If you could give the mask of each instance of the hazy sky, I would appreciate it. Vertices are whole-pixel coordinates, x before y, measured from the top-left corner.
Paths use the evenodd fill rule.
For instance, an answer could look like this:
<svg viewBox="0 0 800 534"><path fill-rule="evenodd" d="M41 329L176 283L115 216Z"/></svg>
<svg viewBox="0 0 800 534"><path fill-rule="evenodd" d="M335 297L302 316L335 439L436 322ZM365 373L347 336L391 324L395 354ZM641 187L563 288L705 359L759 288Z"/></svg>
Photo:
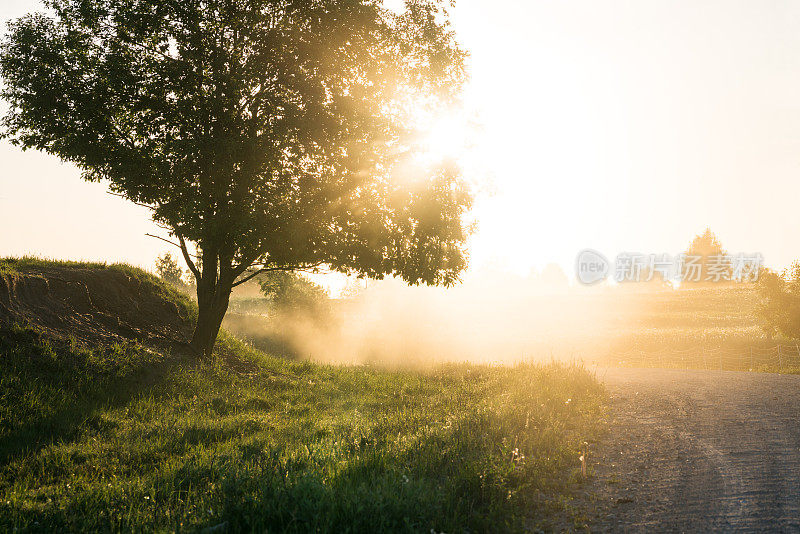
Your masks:
<svg viewBox="0 0 800 534"><path fill-rule="evenodd" d="M544 1L462 0L454 12L461 42L470 50L473 78L467 94L467 107L484 125L472 156L492 173L494 195L480 198L476 214L480 228L472 246L473 266L502 265L523 273L554 260L570 269L577 251L590 246L612 256L619 252L674 253L684 249L693 236L709 225L730 252L763 252L768 265L779 267L800 256L800 209L800 185L800 2L676 1ZM21 151L0 142L0 255L36 254L50 257L122 260L149 267L165 246L143 234L153 229L146 210L106 194L104 186L82 182L76 170L46 155ZM0 20L18 16L39 6L35 0L0 0Z"/></svg>

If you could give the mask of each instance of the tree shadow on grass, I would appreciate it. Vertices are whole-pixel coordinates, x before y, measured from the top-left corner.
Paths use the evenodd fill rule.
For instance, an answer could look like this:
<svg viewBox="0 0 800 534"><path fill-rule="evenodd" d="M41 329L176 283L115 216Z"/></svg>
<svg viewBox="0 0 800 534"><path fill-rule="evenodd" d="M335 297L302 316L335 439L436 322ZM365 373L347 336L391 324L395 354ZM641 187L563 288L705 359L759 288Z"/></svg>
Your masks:
<svg viewBox="0 0 800 534"><path fill-rule="evenodd" d="M103 423L97 412L101 409L112 409L125 405L138 395L154 391L171 370L186 363L186 357L175 355L164 356L134 345L105 347L89 350L74 343L45 341L34 330L4 329L0 331L0 451L0 467L5 466L22 456L33 454L53 443L72 440L88 428L100 428Z"/></svg>

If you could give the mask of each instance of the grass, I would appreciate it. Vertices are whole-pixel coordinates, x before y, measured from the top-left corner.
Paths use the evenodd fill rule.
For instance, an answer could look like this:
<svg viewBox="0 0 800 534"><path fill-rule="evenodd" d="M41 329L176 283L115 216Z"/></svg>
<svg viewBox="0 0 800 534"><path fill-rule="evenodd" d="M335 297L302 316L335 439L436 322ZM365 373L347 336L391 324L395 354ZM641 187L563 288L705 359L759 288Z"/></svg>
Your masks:
<svg viewBox="0 0 800 534"><path fill-rule="evenodd" d="M219 354L235 354L245 366L231 367L224 358L200 366L131 344L92 349L73 344L54 345L22 327L0 332L0 531L195 531L216 527L219 531L352 532L402 531L437 532L520 531L546 525L569 511L570 494L578 480L580 445L599 433L604 392L596 380L581 367L559 365L502 367L451 365L420 371L387 371L366 367L334 367L271 358L223 335Z"/></svg>
<svg viewBox="0 0 800 534"><path fill-rule="evenodd" d="M34 256L23 256L21 257L8 257L0 258L0 273L12 273L33 268L68 268L91 269L101 270L106 269L116 270L136 277L143 276L148 276L148 273L137 267L123 263L112 263L88 261L56 260Z"/></svg>

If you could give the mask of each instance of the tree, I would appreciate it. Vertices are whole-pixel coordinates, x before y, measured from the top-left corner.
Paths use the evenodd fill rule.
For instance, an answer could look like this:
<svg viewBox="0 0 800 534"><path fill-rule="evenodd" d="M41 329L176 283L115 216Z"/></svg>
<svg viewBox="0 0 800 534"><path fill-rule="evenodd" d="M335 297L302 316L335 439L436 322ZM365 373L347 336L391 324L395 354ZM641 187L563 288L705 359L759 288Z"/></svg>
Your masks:
<svg viewBox="0 0 800 534"><path fill-rule="evenodd" d="M766 330L773 335L777 333L793 339L800 339L800 263L795 262L781 274L766 269L762 269L756 284L761 300L758 311L763 321Z"/></svg>
<svg viewBox="0 0 800 534"><path fill-rule="evenodd" d="M707 227L702 234L696 235L690 244L686 252L687 255L709 256L718 255L723 255L726 253L716 235Z"/></svg>
<svg viewBox="0 0 800 534"><path fill-rule="evenodd" d="M687 277L680 283L707 283L709 276L714 276L714 272L720 273L720 280L730 280L731 274L731 269L729 264L723 259L727 254L716 235L707 227L703 233L698 235L693 239L685 253L686 257L699 257L698 264L700 265L699 280L693 280L692 272L690 267L684 267L684 271L687 271Z"/></svg>
<svg viewBox="0 0 800 534"><path fill-rule="evenodd" d="M178 264L177 260L168 253L166 253L156 259L156 271L159 277L168 283L176 287L182 288L186 286L186 284L183 279L183 271Z"/></svg>
<svg viewBox="0 0 800 534"><path fill-rule="evenodd" d="M42 150L80 167L86 180L107 180L113 192L151 208L154 220L171 233L197 283L198 320L189 346L199 355L210 355L233 288L259 272L303 270L319 267L375 278L394 275L412 284L454 284L466 264L464 215L472 199L455 164L414 157L425 145L415 126L433 113L456 102L465 78L464 53L455 42L444 0L408 0L401 14L383 8L380 0L44 0L53 15L33 14L12 22L0 49L0 73L6 82L2 95L11 106L3 122L3 136L20 147Z"/></svg>
<svg viewBox="0 0 800 534"><path fill-rule="evenodd" d="M328 307L329 297L325 289L303 276L290 272L271 272L263 276L259 282L263 293L270 301L274 309L279 312L291 312L324 313L324 308Z"/></svg>

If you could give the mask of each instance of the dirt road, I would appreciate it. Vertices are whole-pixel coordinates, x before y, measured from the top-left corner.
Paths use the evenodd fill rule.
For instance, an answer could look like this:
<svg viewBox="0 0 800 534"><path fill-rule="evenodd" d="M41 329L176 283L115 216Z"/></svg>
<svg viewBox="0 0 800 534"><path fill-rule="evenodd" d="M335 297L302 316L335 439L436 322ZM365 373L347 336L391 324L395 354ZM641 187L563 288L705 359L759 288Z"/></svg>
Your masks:
<svg viewBox="0 0 800 534"><path fill-rule="evenodd" d="M595 473L587 489L587 523L592 531L652 532L657 531L682 532L800 532L800 376L712 371L637 369L600 369L597 374L607 385L612 396L611 433L595 447L589 461Z"/></svg>

